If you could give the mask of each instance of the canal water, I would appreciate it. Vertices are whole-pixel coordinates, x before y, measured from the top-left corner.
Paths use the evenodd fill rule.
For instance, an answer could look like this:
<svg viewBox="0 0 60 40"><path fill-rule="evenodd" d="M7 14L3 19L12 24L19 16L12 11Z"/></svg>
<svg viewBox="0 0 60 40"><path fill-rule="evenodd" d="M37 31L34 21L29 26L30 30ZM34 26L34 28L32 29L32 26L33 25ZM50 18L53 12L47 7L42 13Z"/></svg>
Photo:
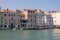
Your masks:
<svg viewBox="0 0 60 40"><path fill-rule="evenodd" d="M45 30L13 30L15 31L11 30L0 30L0 40L60 40L60 29L49 29Z"/></svg>

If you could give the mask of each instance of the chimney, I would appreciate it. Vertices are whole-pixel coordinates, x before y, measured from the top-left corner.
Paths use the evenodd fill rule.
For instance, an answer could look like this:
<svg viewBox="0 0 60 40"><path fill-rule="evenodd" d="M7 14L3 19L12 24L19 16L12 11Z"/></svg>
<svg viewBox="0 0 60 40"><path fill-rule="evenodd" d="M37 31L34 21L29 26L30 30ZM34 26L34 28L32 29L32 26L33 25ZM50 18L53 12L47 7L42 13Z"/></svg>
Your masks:
<svg viewBox="0 0 60 40"><path fill-rule="evenodd" d="M7 7L7 13L9 9Z"/></svg>

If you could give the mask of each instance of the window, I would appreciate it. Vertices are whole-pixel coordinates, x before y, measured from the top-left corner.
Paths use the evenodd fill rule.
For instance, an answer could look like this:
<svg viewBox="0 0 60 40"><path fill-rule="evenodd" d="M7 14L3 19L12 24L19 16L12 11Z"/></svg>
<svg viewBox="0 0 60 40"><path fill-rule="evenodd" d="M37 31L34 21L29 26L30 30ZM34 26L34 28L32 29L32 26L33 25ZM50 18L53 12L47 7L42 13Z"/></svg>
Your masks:
<svg viewBox="0 0 60 40"><path fill-rule="evenodd" d="M15 13L14 16L16 16Z"/></svg>
<svg viewBox="0 0 60 40"><path fill-rule="evenodd" d="M31 16L32 18L32 15Z"/></svg>
<svg viewBox="0 0 60 40"><path fill-rule="evenodd" d="M20 22L19 18L18 21L19 22Z"/></svg>
<svg viewBox="0 0 60 40"><path fill-rule="evenodd" d="M20 26L21 25L18 25L18 29Z"/></svg>
<svg viewBox="0 0 60 40"><path fill-rule="evenodd" d="M35 17L34 15L33 17Z"/></svg>
<svg viewBox="0 0 60 40"><path fill-rule="evenodd" d="M1 20L3 20L3 17L1 17Z"/></svg>
<svg viewBox="0 0 60 40"><path fill-rule="evenodd" d="M30 27L30 25L27 26Z"/></svg>
<svg viewBox="0 0 60 40"><path fill-rule="evenodd" d="M15 20L14 18L14 22L15 24Z"/></svg>
<svg viewBox="0 0 60 40"><path fill-rule="evenodd" d="M11 22L13 23L13 18L11 18Z"/></svg>
<svg viewBox="0 0 60 40"><path fill-rule="evenodd" d="M7 27L7 25L4 25L4 27Z"/></svg>
<svg viewBox="0 0 60 40"><path fill-rule="evenodd" d="M15 19L11 18L9 21L11 22L9 23L13 23L14 21L13 20Z"/></svg>
<svg viewBox="0 0 60 40"><path fill-rule="evenodd" d="M37 22L36 24L38 24Z"/></svg>
<svg viewBox="0 0 60 40"><path fill-rule="evenodd" d="M31 26L32 28L32 23Z"/></svg>
<svg viewBox="0 0 60 40"><path fill-rule="evenodd" d="M20 17L20 15L17 16Z"/></svg>
<svg viewBox="0 0 60 40"><path fill-rule="evenodd" d="M21 16L24 17L26 16Z"/></svg>
<svg viewBox="0 0 60 40"><path fill-rule="evenodd" d="M6 14L3 15L6 16Z"/></svg>
<svg viewBox="0 0 60 40"><path fill-rule="evenodd" d="M10 24L9 27L11 27Z"/></svg>
<svg viewBox="0 0 60 40"><path fill-rule="evenodd" d="M12 14L11 16L13 16Z"/></svg>
<svg viewBox="0 0 60 40"><path fill-rule="evenodd" d="M10 14L9 15L10 17Z"/></svg>
<svg viewBox="0 0 60 40"><path fill-rule="evenodd" d="M25 24L21 24L21 27L25 27L26 25Z"/></svg>
<svg viewBox="0 0 60 40"><path fill-rule="evenodd" d="M32 23L32 18L31 21Z"/></svg>
<svg viewBox="0 0 60 40"><path fill-rule="evenodd" d="M22 19L22 16L21 17Z"/></svg>
<svg viewBox="0 0 60 40"><path fill-rule="evenodd" d="M3 20L1 20L1 23L3 23Z"/></svg>
<svg viewBox="0 0 60 40"><path fill-rule="evenodd" d="M0 26L3 27L3 25Z"/></svg>

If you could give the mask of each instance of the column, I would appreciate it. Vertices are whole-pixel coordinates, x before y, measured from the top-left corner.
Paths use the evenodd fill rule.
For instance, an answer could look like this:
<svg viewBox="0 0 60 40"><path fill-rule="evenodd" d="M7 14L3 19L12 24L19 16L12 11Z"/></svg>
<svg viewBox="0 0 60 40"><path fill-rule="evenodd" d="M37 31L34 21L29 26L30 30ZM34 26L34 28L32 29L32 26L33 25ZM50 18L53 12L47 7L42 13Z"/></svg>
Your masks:
<svg viewBox="0 0 60 40"><path fill-rule="evenodd" d="M7 25L7 28L9 28L9 25Z"/></svg>

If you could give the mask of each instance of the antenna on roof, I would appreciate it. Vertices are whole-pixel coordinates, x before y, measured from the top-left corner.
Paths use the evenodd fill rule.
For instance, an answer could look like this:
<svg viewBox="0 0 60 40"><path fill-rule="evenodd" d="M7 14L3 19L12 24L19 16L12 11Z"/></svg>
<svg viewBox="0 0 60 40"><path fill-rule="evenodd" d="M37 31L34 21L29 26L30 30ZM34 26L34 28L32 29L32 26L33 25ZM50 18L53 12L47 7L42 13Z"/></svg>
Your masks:
<svg viewBox="0 0 60 40"><path fill-rule="evenodd" d="M7 13L9 9L7 7Z"/></svg>

